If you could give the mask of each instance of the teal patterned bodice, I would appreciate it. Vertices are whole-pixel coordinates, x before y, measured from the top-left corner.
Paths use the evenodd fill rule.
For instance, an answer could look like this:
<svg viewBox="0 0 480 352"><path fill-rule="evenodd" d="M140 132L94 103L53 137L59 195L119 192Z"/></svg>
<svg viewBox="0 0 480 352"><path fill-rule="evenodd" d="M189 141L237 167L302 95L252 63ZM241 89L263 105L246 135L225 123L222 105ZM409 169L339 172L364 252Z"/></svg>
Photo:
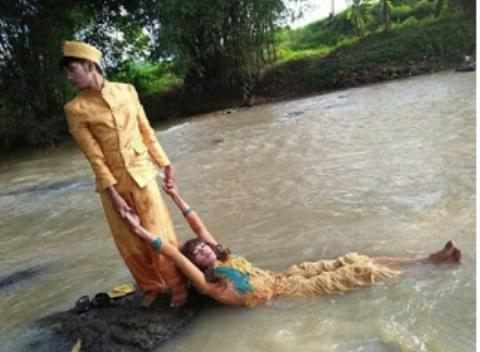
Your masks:
<svg viewBox="0 0 480 352"><path fill-rule="evenodd" d="M229 261L223 263L219 266L214 269L215 274L224 277L233 284L237 292L241 294L241 295L252 292L252 286L250 282L249 269L251 268L250 264L243 258L239 256L234 255L230 255Z"/></svg>

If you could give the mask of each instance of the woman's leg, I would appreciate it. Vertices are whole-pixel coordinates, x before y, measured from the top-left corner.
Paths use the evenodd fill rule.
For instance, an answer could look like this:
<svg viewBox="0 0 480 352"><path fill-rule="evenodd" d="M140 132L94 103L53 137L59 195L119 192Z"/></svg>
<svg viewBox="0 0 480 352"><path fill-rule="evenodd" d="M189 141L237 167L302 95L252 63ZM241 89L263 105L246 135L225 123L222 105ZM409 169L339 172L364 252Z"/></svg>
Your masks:
<svg viewBox="0 0 480 352"><path fill-rule="evenodd" d="M430 255L426 257L416 258L388 257L380 257L372 258L375 263L388 266L416 264L417 263L424 263L441 264L439 263L457 264L461 263L461 258L462 254L460 249L458 249L452 241L448 241L443 249Z"/></svg>
<svg viewBox="0 0 480 352"><path fill-rule="evenodd" d="M370 258L350 253L350 257L356 257L357 261L351 262L346 262L334 270L320 272L314 275L306 275L300 272L297 273L287 272L282 273L282 280L278 293L279 296L290 297L308 297L345 292L362 287L370 286L377 282L385 280L399 275L401 272L385 265L375 265ZM349 261L348 254L346 259Z"/></svg>

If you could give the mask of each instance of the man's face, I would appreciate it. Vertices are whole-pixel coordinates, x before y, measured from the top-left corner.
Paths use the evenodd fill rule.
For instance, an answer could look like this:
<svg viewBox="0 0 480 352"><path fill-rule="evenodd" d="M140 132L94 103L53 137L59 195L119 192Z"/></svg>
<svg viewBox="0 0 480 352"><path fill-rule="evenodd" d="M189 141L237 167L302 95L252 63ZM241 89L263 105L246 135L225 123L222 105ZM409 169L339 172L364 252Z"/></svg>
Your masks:
<svg viewBox="0 0 480 352"><path fill-rule="evenodd" d="M67 75L67 79L78 89L88 88L90 85L92 70L89 69L89 64L85 62L86 63L76 62L71 62L65 67L65 71Z"/></svg>

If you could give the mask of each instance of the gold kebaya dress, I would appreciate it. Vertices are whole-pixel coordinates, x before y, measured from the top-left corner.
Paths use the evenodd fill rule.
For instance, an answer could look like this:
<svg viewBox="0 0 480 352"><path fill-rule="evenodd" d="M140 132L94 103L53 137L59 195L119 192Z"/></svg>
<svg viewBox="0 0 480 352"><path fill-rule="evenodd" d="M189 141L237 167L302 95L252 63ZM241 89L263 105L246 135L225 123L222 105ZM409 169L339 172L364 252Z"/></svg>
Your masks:
<svg viewBox="0 0 480 352"><path fill-rule="evenodd" d="M263 304L272 298L281 297L309 297L342 293L358 288L368 286L380 281L396 276L399 272L391 269L387 266L376 264L368 256L350 253L335 260L324 260L316 262L305 262L301 264L292 266L280 273L276 273L260 269L255 267L243 257L231 254L226 261L217 263L214 270L216 275L225 277L228 281L230 286L241 296L242 305L253 307ZM218 301L228 301L220 296Z"/></svg>

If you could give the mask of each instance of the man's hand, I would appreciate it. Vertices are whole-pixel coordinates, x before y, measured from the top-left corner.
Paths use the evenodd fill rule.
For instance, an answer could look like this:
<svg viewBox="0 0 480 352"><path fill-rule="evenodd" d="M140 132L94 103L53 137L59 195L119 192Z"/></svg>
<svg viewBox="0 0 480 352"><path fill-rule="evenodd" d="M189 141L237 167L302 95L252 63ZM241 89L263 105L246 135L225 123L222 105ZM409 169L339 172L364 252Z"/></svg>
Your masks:
<svg viewBox="0 0 480 352"><path fill-rule="evenodd" d="M132 208L123 198L119 197L120 198L115 197L112 200L114 207L119 214L124 220L126 218L127 214L134 212Z"/></svg>
<svg viewBox="0 0 480 352"><path fill-rule="evenodd" d="M121 201L119 200L115 202L114 201L115 207L115 208L122 218L126 218L126 217L129 213L133 212L133 209L122 199Z"/></svg>
<svg viewBox="0 0 480 352"><path fill-rule="evenodd" d="M175 175L173 166L169 165L165 166L165 172L164 170L165 175L164 182L164 188L167 187L165 188L169 189L175 186Z"/></svg>
<svg viewBox="0 0 480 352"><path fill-rule="evenodd" d="M115 209L124 220L129 213L133 214L138 217L135 213L133 209L123 198L114 187L115 186L110 186L107 190L108 193L112 202L113 206Z"/></svg>

